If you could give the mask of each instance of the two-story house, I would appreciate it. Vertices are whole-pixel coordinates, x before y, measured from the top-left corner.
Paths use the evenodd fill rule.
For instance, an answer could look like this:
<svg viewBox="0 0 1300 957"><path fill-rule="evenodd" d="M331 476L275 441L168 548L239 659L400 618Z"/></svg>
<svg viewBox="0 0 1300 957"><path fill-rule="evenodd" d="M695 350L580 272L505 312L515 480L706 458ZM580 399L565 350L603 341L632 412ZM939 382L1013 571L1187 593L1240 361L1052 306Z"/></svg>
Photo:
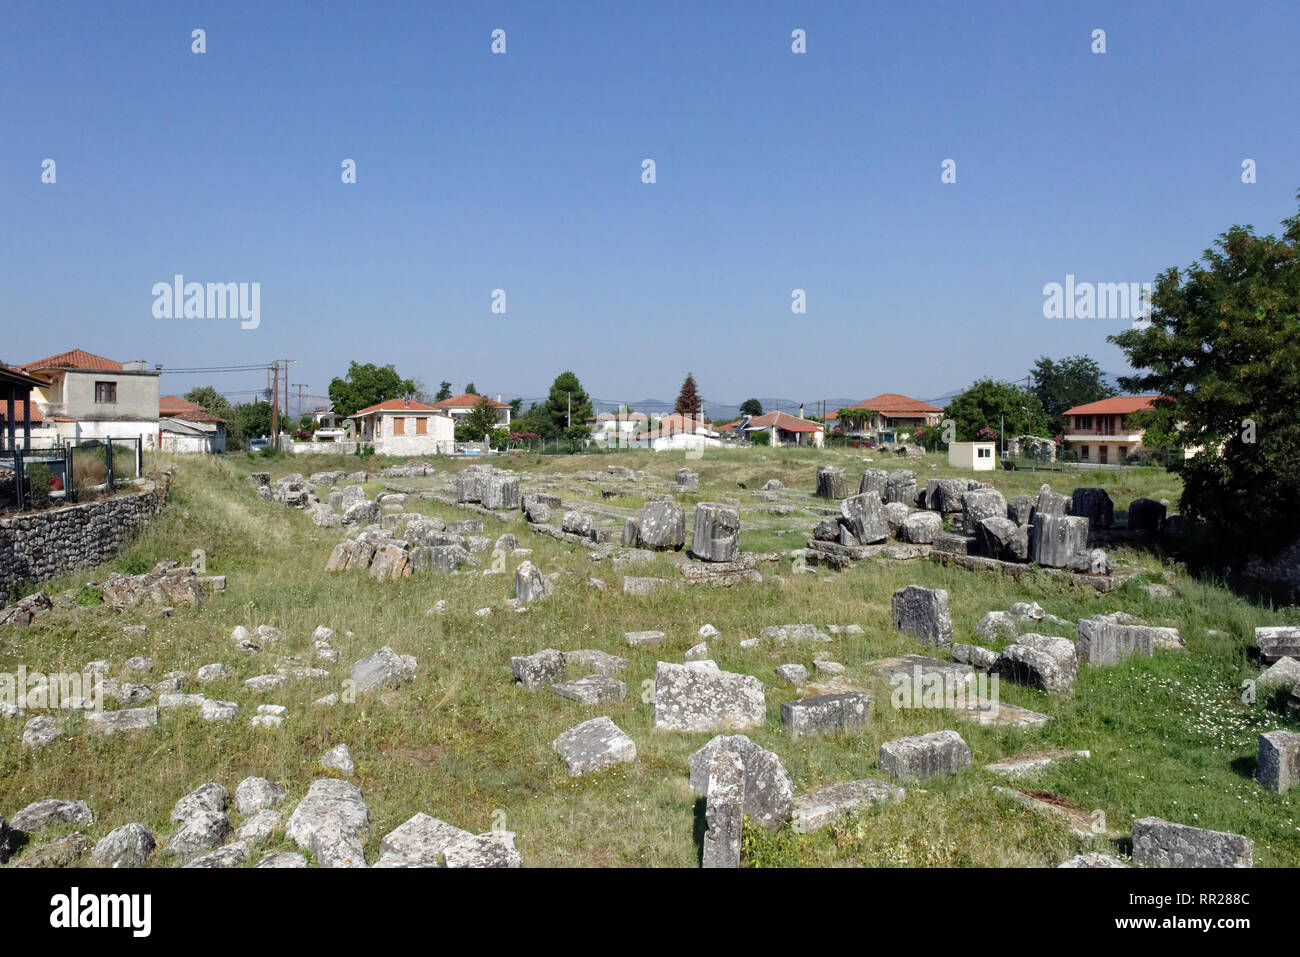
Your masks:
<svg viewBox="0 0 1300 957"><path fill-rule="evenodd" d="M1064 437L1066 447L1076 452L1081 463L1102 464L1121 464L1128 456L1142 452L1143 430L1134 426L1130 419L1133 414L1150 408L1155 395L1141 396L1118 396L1080 405L1066 410L1067 426Z"/></svg>
<svg viewBox="0 0 1300 957"><path fill-rule="evenodd" d="M897 441L900 432L909 434L920 428L937 424L942 419L943 409L927 402L897 393L885 393L848 407L854 410L867 410L872 414L860 425L844 425L850 434L870 436L880 442ZM829 416L827 424L833 428L839 425L837 416Z"/></svg>
<svg viewBox="0 0 1300 957"><path fill-rule="evenodd" d="M419 455L450 454L454 452L454 420L437 408L405 398L388 400L362 409L348 417L355 424L354 437L363 444L372 445L377 453L402 456Z"/></svg>
<svg viewBox="0 0 1300 957"><path fill-rule="evenodd" d="M457 423L463 420L484 397L473 393L463 393L433 403L432 408L449 416ZM499 393L496 400L486 399L496 412L497 428L508 428L511 420L511 406L501 401L501 397Z"/></svg>
<svg viewBox="0 0 1300 957"><path fill-rule="evenodd" d="M156 448L158 435L160 367L151 368L142 360L123 363L77 349L27 363L18 369L45 382L44 386L33 390L31 397L46 421L51 422L57 435L65 440L120 438L127 439L141 438L145 449Z"/></svg>

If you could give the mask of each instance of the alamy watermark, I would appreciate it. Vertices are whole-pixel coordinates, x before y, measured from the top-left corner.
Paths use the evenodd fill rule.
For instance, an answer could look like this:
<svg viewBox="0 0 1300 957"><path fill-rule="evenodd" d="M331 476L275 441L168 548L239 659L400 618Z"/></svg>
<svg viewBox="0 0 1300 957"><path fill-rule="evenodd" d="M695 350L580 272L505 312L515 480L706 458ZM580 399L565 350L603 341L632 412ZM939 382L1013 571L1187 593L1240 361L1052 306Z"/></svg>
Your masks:
<svg viewBox="0 0 1300 957"><path fill-rule="evenodd" d="M154 297L152 313L156 319L240 319L241 329L257 329L260 324L260 282L186 282L182 274L175 274L171 283L158 282L153 285L151 293Z"/></svg>
<svg viewBox="0 0 1300 957"><path fill-rule="evenodd" d="M1043 286L1042 293L1044 297L1043 316L1049 319L1109 319L1145 322L1150 320L1152 286L1151 282L1105 283L1077 282L1074 274L1067 274L1064 283L1050 282Z"/></svg>
<svg viewBox="0 0 1300 957"><path fill-rule="evenodd" d="M890 676L891 704L895 709L953 709L961 711L978 710L996 715L1000 700L998 676L981 672L963 674L951 671L924 670L919 664L914 666L911 672L899 671Z"/></svg>
<svg viewBox="0 0 1300 957"><path fill-rule="evenodd" d="M32 710L102 711L102 689L97 672L46 673L37 671L29 672L25 665L19 665L16 673L0 672L0 707L22 713Z"/></svg>

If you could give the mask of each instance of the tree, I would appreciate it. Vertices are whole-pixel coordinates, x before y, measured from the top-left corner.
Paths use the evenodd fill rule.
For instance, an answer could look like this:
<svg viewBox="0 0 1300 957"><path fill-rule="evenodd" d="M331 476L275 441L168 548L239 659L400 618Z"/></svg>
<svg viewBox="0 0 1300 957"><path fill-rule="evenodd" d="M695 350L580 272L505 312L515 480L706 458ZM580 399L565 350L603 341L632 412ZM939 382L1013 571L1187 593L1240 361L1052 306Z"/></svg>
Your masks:
<svg viewBox="0 0 1300 957"><path fill-rule="evenodd" d="M497 418L497 409L494 403L487 397L480 397L477 402L463 419L464 433L469 441L480 441L498 427Z"/></svg>
<svg viewBox="0 0 1300 957"><path fill-rule="evenodd" d="M1064 413L1067 409L1116 395L1117 391L1105 381L1102 371L1096 361L1086 355L1065 357L1056 362L1045 356L1039 358L1034 367L1032 392L1038 399L1046 417L1049 434L1062 435L1068 424Z"/></svg>
<svg viewBox="0 0 1300 957"><path fill-rule="evenodd" d="M440 383L440 387L435 397L435 401L441 401L451 397L452 395L452 384L445 380Z"/></svg>
<svg viewBox="0 0 1300 957"><path fill-rule="evenodd" d="M478 394L474 382L469 382L465 387L465 394L476 395Z"/></svg>
<svg viewBox="0 0 1300 957"><path fill-rule="evenodd" d="M258 401L239 405L234 410L242 442L248 439L266 437L270 436L271 428L271 404L264 401Z"/></svg>
<svg viewBox="0 0 1300 957"><path fill-rule="evenodd" d="M521 409L523 398L518 396L511 399L508 403L511 409L511 417L512 421L519 416Z"/></svg>
<svg viewBox="0 0 1300 957"><path fill-rule="evenodd" d="M211 386L202 386L189 390L183 398L198 405L211 414L225 421L227 448L235 449L243 446L245 438L241 419L234 406Z"/></svg>
<svg viewBox="0 0 1300 957"><path fill-rule="evenodd" d="M415 385L410 379L401 379L392 364L380 367L368 363L363 365L353 361L350 365L346 378L334 378L329 385L328 392L335 413L344 417L350 416L357 411L383 401L408 395L415 391Z"/></svg>
<svg viewBox="0 0 1300 957"><path fill-rule="evenodd" d="M836 413L837 421L850 431L862 431L867 423L873 419L876 413L872 410L864 408L847 408L842 408Z"/></svg>
<svg viewBox="0 0 1300 957"><path fill-rule="evenodd" d="M571 428L586 430L587 436L591 433L584 421L593 414L590 400L574 373L566 371L554 380L544 407L545 421L539 423L542 427L532 430L548 438L553 438Z"/></svg>
<svg viewBox="0 0 1300 957"><path fill-rule="evenodd" d="M694 417L702 412L702 402L698 393L697 386L692 374L688 373L682 385L674 407L674 413Z"/></svg>
<svg viewBox="0 0 1300 957"><path fill-rule="evenodd" d="M1206 522L1221 559L1236 563L1255 550L1266 555L1294 542L1300 534L1300 310L1300 214L1283 220L1284 236L1256 236L1251 226L1232 226L1184 272L1172 267L1155 279L1149 322L1110 337L1125 353L1136 374L1119 379L1122 387L1130 392L1159 394L1152 411L1135 416L1135 424L1148 428L1144 440L1188 449L1191 457L1168 455L1166 468L1182 476L1181 512Z"/></svg>
<svg viewBox="0 0 1300 957"><path fill-rule="evenodd" d="M761 416L763 413L763 408L760 402L757 398L751 398L744 401L739 408L740 415Z"/></svg>
<svg viewBox="0 0 1300 957"><path fill-rule="evenodd" d="M976 441L982 428L987 428L1001 434L1004 421L1007 434L1047 435L1047 420L1037 396L1023 391L1011 384L990 379L983 379L975 382L964 392L952 399L945 410L946 416L954 421L957 441Z"/></svg>

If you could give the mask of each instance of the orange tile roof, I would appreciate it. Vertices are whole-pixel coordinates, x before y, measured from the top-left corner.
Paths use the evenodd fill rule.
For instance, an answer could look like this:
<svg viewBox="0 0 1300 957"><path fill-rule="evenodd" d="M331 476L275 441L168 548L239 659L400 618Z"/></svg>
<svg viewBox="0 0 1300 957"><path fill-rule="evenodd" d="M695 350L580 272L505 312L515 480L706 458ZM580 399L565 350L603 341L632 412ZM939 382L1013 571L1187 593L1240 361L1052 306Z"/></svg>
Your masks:
<svg viewBox="0 0 1300 957"><path fill-rule="evenodd" d="M23 421L24 400L16 399L14 403L14 422L20 427ZM34 402L31 407L29 421L33 424L43 422L43 416L38 406ZM7 412L7 402L0 399L0 421L5 421Z"/></svg>
<svg viewBox="0 0 1300 957"><path fill-rule="evenodd" d="M897 393L885 393L848 407L855 409L869 409L885 415L898 416L912 414L919 416L929 413L941 413L943 409L921 400Z"/></svg>
<svg viewBox="0 0 1300 957"><path fill-rule="evenodd" d="M438 411L437 407L425 405L415 401L398 398L387 400L357 411L352 416L358 416L378 412L402 412L406 411L417 412L433 412Z"/></svg>
<svg viewBox="0 0 1300 957"><path fill-rule="evenodd" d="M1070 415L1111 414L1126 414L1144 410L1152 407L1151 403L1159 395L1147 395L1143 396L1120 396L1108 398L1070 408L1063 414Z"/></svg>
<svg viewBox="0 0 1300 957"><path fill-rule="evenodd" d="M224 420L212 414L201 406L177 396L160 396L159 403L159 416L164 417L175 417L194 422L224 422Z"/></svg>
<svg viewBox="0 0 1300 957"><path fill-rule="evenodd" d="M125 371L122 363L78 349L74 349L19 366L19 371L29 371L41 369L65 369L103 371Z"/></svg>
<svg viewBox="0 0 1300 957"><path fill-rule="evenodd" d="M473 408L484 396L472 393L464 393L436 402L433 407L438 409L447 408ZM499 408L507 408L509 405L488 398L489 403L493 406Z"/></svg>
<svg viewBox="0 0 1300 957"><path fill-rule="evenodd" d="M752 429L773 426L784 431L797 432L810 432L824 431L825 425L782 412L777 411L751 418L747 428Z"/></svg>

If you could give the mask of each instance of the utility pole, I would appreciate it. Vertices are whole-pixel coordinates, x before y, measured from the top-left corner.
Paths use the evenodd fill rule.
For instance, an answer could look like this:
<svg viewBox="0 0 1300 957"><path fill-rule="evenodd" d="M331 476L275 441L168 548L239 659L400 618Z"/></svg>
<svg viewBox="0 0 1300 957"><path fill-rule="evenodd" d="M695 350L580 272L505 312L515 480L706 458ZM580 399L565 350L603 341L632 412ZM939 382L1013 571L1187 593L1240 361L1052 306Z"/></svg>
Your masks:
<svg viewBox="0 0 1300 957"><path fill-rule="evenodd" d="M309 384L297 383L295 386L298 392L297 399L297 417L299 418L303 415L304 397L304 389L311 386Z"/></svg>
<svg viewBox="0 0 1300 957"><path fill-rule="evenodd" d="M271 439L273 443L277 442L279 423L279 359L274 361L272 376L273 380L271 411Z"/></svg>
<svg viewBox="0 0 1300 957"><path fill-rule="evenodd" d="M566 428L571 428L571 392L566 392Z"/></svg>

